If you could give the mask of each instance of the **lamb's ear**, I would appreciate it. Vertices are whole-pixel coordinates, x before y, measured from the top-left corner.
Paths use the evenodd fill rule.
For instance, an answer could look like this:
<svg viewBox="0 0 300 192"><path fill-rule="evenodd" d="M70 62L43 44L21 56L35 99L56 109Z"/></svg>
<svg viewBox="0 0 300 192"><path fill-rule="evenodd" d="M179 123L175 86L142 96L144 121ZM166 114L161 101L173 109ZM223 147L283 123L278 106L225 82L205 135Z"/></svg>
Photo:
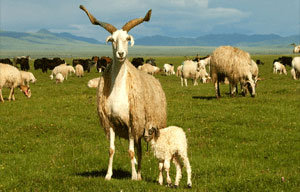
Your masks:
<svg viewBox="0 0 300 192"><path fill-rule="evenodd" d="M127 39L129 42L130 40L131 46L132 48L134 44L134 39L132 35L129 35Z"/></svg>

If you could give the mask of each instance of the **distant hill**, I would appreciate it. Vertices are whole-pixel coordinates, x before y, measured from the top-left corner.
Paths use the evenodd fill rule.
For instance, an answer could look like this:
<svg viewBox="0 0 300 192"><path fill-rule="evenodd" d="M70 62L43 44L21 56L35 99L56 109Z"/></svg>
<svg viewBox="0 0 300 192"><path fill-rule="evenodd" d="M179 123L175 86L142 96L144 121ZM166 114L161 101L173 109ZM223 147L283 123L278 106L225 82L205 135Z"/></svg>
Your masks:
<svg viewBox="0 0 300 192"><path fill-rule="evenodd" d="M290 44L294 42L298 42L299 39L297 35L286 37L282 37L278 35L273 34L263 35L255 35L233 34L210 34L208 35L202 36L194 38L190 38L178 37L176 38L158 35L154 36L140 38L135 40L136 44L140 45L165 46L219 46L223 45L240 46L255 46L259 47L264 46L279 46L290 47Z"/></svg>
<svg viewBox="0 0 300 192"><path fill-rule="evenodd" d="M159 47L163 46L165 47L170 46L179 48L182 47L188 47L192 48L192 46L209 47L210 52L215 46L228 45L242 47L256 48L260 47L264 49L274 50L278 50L283 48L288 51L292 50L291 43L298 43L299 37L296 35L285 37L273 34L263 35L250 35L238 34L212 34L201 36L195 38L177 37L170 37L157 35L137 38L135 40L135 46L133 49L137 48L137 52L142 51L144 55L145 51L139 50L138 46L145 46L149 49L153 49L158 50L155 46ZM98 50L105 51L101 53L103 54L111 53L110 45L108 45L95 39L77 36L70 33L54 33L42 28L39 32L32 33L5 31L0 31L0 51L21 51L25 52L32 51L43 51L47 52L51 51L56 52L60 51L61 52L92 52ZM160 54L160 52L155 54Z"/></svg>

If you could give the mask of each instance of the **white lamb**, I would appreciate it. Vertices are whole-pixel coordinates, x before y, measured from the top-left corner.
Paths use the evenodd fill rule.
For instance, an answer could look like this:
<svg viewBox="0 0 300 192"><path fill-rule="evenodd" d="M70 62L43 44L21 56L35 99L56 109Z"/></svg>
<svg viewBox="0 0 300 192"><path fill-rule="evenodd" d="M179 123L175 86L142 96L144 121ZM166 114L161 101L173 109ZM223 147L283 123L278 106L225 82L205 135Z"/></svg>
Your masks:
<svg viewBox="0 0 300 192"><path fill-rule="evenodd" d="M77 77L83 77L84 75L84 70L82 65L78 64L75 66L75 73Z"/></svg>
<svg viewBox="0 0 300 192"><path fill-rule="evenodd" d="M287 75L287 72L285 66L281 63L276 61L276 62L273 63L273 73L277 74L279 71L279 74L285 73L283 74Z"/></svg>
<svg viewBox="0 0 300 192"><path fill-rule="evenodd" d="M34 75L30 72L24 71L20 71L22 79L25 85L29 85L29 82L34 83L37 81L37 80Z"/></svg>
<svg viewBox="0 0 300 192"><path fill-rule="evenodd" d="M182 176L181 171L182 167L180 161L182 160L187 172L187 186L192 188L191 175L191 168L187 153L187 141L185 133L180 127L174 126L170 126L166 128L159 129L152 127L149 129L145 129L144 139L147 142L151 141L151 145L153 150L154 150L154 154L159 161L159 184L162 185L163 183L163 176L162 172L164 167L167 175L167 182L169 186L173 184L172 183L169 173L171 159L176 167L176 174L175 187L179 186L179 183Z"/></svg>
<svg viewBox="0 0 300 192"><path fill-rule="evenodd" d="M19 70L15 67L8 64L4 64L0 63L0 101L3 102L4 102L4 100L2 94L2 89L3 87L7 87L10 88L10 93L8 98L9 102L11 99L14 100L15 100L14 92L14 88L19 87L24 94L29 98L31 97L31 91L28 85L24 85L24 83L22 80L21 74Z"/></svg>
<svg viewBox="0 0 300 192"><path fill-rule="evenodd" d="M55 77L56 79L56 83L62 83L64 81L64 77L61 73L57 73Z"/></svg>
<svg viewBox="0 0 300 192"><path fill-rule="evenodd" d="M163 69L164 67L164 71L166 75L175 75L174 66L173 64L164 64Z"/></svg>
<svg viewBox="0 0 300 192"><path fill-rule="evenodd" d="M89 80L87 86L90 88L97 88L99 84L100 77L96 78Z"/></svg>

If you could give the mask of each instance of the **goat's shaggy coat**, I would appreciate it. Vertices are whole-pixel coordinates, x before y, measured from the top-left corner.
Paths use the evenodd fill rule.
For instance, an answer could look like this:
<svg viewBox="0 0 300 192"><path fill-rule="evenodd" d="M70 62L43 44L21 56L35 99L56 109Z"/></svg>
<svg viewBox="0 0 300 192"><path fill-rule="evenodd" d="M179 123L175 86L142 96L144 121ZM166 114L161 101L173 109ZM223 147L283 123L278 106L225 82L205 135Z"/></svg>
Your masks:
<svg viewBox="0 0 300 192"><path fill-rule="evenodd" d="M22 79L20 71L15 67L8 64L4 64L0 63L0 101L4 102L4 100L2 94L2 89L3 87L7 87L10 88L10 93L8 99L9 100L15 100L14 93L14 88L19 87L24 94L29 98L31 97L31 92L29 86L24 85L24 81Z"/></svg>
<svg viewBox="0 0 300 192"><path fill-rule="evenodd" d="M240 82L244 88L247 84L250 91L251 96L255 96L255 84L252 78L251 67L251 61L250 54L240 49L234 47L228 46L221 46L215 50L211 56L210 66L211 65L210 71L212 80L214 84L217 98L220 98L219 82L224 81L226 76L232 88L231 95L233 96L235 93L236 85Z"/></svg>

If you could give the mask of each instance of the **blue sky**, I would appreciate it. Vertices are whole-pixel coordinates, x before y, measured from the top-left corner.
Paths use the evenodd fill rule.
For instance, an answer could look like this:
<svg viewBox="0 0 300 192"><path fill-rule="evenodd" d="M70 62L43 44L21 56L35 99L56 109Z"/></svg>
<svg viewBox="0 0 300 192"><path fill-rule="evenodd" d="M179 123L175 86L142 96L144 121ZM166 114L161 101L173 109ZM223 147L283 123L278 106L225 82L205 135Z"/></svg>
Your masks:
<svg viewBox="0 0 300 192"><path fill-rule="evenodd" d="M99 20L112 24L118 28L120 28L128 21L134 18L143 17L148 10L152 9L152 17L149 23L144 23L131 30L130 33L136 37L158 35L165 35L175 37L195 37L212 33L216 34L225 33L260 34L268 34L272 33L284 36L300 34L300 19L299 0L0 0L0 29L7 31L35 32L42 28L45 28L53 32L69 32L76 35L95 38L103 42L109 34L103 29L98 26L92 25L83 11L78 8L81 3Z"/></svg>

